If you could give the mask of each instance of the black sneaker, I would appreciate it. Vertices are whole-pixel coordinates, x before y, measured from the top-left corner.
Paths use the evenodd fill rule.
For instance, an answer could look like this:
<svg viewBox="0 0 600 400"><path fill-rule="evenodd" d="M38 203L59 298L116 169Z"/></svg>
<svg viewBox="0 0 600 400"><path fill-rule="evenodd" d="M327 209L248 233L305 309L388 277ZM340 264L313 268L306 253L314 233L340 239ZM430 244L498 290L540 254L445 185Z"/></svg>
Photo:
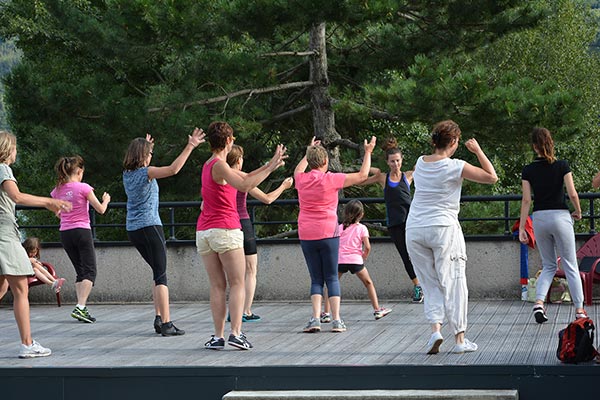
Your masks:
<svg viewBox="0 0 600 400"><path fill-rule="evenodd" d="M544 323L548 321L548 317L545 313L544 307L540 305L533 307L533 312L536 322L540 324Z"/></svg>
<svg viewBox="0 0 600 400"><path fill-rule="evenodd" d="M94 323L97 319L93 317L89 314L89 312L86 306L82 309L75 307L71 314L72 317L80 321L88 323Z"/></svg>
<svg viewBox="0 0 600 400"><path fill-rule="evenodd" d="M211 339L205 343L205 347L206 349L217 350L223 350L225 346L225 342L224 338L220 338L216 339L214 335L211 335Z"/></svg>
<svg viewBox="0 0 600 400"><path fill-rule="evenodd" d="M154 321L154 329L157 334L161 334L162 319L160 315L156 315Z"/></svg>
<svg viewBox="0 0 600 400"><path fill-rule="evenodd" d="M243 319L242 317L243 322L251 322L260 321L261 319L262 318L258 315L253 313L251 314L243 314Z"/></svg>
<svg viewBox="0 0 600 400"><path fill-rule="evenodd" d="M244 350L248 350L252 348L253 348L252 344L249 342L244 334L239 335L241 336L236 336L232 334L230 334L228 340L228 344L239 349Z"/></svg>
<svg viewBox="0 0 600 400"><path fill-rule="evenodd" d="M161 326L161 332L162 336L177 336L184 335L186 331L177 328L171 321L169 322L163 323Z"/></svg>

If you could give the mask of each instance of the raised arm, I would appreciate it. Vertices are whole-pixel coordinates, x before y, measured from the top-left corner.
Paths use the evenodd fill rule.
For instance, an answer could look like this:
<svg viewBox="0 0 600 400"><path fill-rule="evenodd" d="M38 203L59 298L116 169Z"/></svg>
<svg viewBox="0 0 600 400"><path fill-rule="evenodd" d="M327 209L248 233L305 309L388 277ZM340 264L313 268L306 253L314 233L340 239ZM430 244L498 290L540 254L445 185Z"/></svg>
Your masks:
<svg viewBox="0 0 600 400"><path fill-rule="evenodd" d="M531 204L531 187L530 182L526 180L522 180L522 198L520 215L519 234L519 239L521 243L526 244L528 243L528 235L525 229L526 221L528 217Z"/></svg>
<svg viewBox="0 0 600 400"><path fill-rule="evenodd" d="M22 205L38 207L43 207L53 212L58 215L62 211L68 212L72 210L72 205L70 202L51 198L32 195L20 192L20 191L15 181L9 180L5 180L2 184L3 189L4 189L13 202Z"/></svg>
<svg viewBox="0 0 600 400"><path fill-rule="evenodd" d="M285 145L278 145L272 159L265 165L245 175L240 174L237 170L232 169L225 161L217 161L214 165L212 171L212 177L217 182L225 181L238 190L242 192L248 192L259 184L270 175L269 174L286 163L283 161L287 158Z"/></svg>
<svg viewBox="0 0 600 400"><path fill-rule="evenodd" d="M94 210L100 214L104 214L105 213L109 203L110 203L111 199L110 195L106 192L104 192L102 198L102 202L99 201L95 194L93 190L88 194L87 199L92 207L94 208Z"/></svg>
<svg viewBox="0 0 600 400"><path fill-rule="evenodd" d="M365 138L364 143L364 155L362 164L361 168L358 172L347 174L346 175L343 187L346 187L363 183L368 177L369 172L371 165L371 155L375 147L376 143L376 137L372 136L369 143Z"/></svg>
<svg viewBox="0 0 600 400"><path fill-rule="evenodd" d="M294 175L298 173L302 173L305 172L307 167L308 167L308 163L305 155L299 162L296 167L294 171ZM311 140L311 142L309 146L317 146L321 144L321 141L316 139L317 138L313 136Z"/></svg>
<svg viewBox="0 0 600 400"><path fill-rule="evenodd" d="M462 177L471 181L484 184L492 184L496 183L498 179L494 167L481 148L476 140L473 138L468 140L465 144L468 150L476 155L481 166L482 167L477 167L465 162L462 174Z"/></svg>
<svg viewBox="0 0 600 400"><path fill-rule="evenodd" d="M370 176L364 181L358 185L364 186L362 185L378 184L384 187L385 185L386 174L384 173L378 168L371 167L369 172Z"/></svg>
<svg viewBox="0 0 600 400"><path fill-rule="evenodd" d="M257 187L249 191L249 194L253 197L265 204L270 204L280 197L283 192L288 189L292 187L293 183L293 178L287 177L281 184L278 188L268 193L265 193Z"/></svg>
<svg viewBox="0 0 600 400"><path fill-rule="evenodd" d="M205 134L202 129L195 128L191 135L188 135L188 143L178 157L168 166L159 167L149 166L148 169L148 179L159 179L169 177L177 174L185 164L192 151L201 144L205 142Z"/></svg>
<svg viewBox="0 0 600 400"><path fill-rule="evenodd" d="M573 219L577 220L581 220L582 216L582 213L579 199L578 194L575 188L572 173L570 172L564 175L564 183L567 190L568 195L572 204L573 204L574 210L572 214Z"/></svg>

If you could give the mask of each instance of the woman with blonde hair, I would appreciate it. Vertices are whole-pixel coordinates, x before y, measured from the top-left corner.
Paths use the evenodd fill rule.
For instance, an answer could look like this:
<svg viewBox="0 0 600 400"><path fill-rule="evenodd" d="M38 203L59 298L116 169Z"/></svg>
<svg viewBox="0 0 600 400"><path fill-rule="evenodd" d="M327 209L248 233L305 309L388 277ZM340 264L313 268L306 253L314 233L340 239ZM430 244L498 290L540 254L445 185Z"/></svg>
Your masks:
<svg viewBox="0 0 600 400"><path fill-rule="evenodd" d="M441 333L442 324L446 318L455 338L454 353L472 352L477 350L477 345L464 337L467 326L468 292L466 277L466 249L464 237L458 220L462 183L464 179L483 184L494 184L497 180L495 169L477 142L474 138L467 140L465 146L470 152L476 155L481 168L462 160L452 158L459 146L461 131L457 123L451 120L446 120L435 124L432 133L433 154L419 156L413 174L415 192L407 220L406 238L408 251L426 295L424 299L424 313L431 327L432 334L427 344L427 354L437 354L443 341Z"/></svg>
<svg viewBox="0 0 600 400"><path fill-rule="evenodd" d="M549 321L543 305L557 268L557 252L561 259L561 263L567 279L573 303L576 309L576 318L588 316L583 306L584 296L578 268L573 220L579 220L583 217L578 195L574 185L572 173L567 160L557 160L554 153L554 143L550 132L547 128L535 127L531 135L531 143L536 156L533 162L523 168L522 175L522 201L520 217L519 240L527 245L529 239L525 227L533 196L533 211L532 218L536 242L542 262L542 271L536 283L536 299L533 309L533 314L537 324ZM574 209L571 214L565 200L565 187Z"/></svg>
<svg viewBox="0 0 600 400"><path fill-rule="evenodd" d="M20 241L15 209L15 204L38 207L44 207L58 215L62 212L69 212L72 207L71 202L27 194L20 191L10 165L15 162L17 153L16 138L12 133L5 131L0 131L0 287L5 287L7 281L10 286L14 299L14 314L21 340L19 358L30 358L47 356L51 355L51 350L42 346L36 341L32 339L31 332L27 277L34 274L32 266L28 256Z"/></svg>

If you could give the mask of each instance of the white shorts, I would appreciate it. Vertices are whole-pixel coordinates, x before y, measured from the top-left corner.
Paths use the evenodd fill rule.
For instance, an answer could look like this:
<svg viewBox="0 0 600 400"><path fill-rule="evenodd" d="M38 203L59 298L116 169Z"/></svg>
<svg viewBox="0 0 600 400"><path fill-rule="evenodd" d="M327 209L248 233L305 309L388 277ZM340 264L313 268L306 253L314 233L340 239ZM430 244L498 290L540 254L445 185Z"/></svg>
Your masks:
<svg viewBox="0 0 600 400"><path fill-rule="evenodd" d="M230 229L212 228L210 229L196 232L196 240L197 252L201 255L206 255L212 253L223 253L241 248L244 246L244 236L241 229Z"/></svg>

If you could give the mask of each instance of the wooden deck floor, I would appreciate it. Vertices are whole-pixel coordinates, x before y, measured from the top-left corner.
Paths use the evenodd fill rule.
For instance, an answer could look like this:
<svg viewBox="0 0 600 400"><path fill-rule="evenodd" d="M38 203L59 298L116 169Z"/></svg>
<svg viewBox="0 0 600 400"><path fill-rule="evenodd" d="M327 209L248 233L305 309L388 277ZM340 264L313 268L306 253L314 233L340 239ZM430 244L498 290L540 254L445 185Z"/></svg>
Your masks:
<svg viewBox="0 0 600 400"><path fill-rule="evenodd" d="M153 310L151 304L89 305L90 312L99 320L94 324L79 323L69 316L72 306L35 305L31 307L31 321L35 339L54 351L51 357L28 360L18 360L18 334L10 305L0 306L0 367L110 367L243 366L282 366L431 365L560 365L556 356L557 334L574 316L573 305L548 305L549 323L537 325L531 315L532 304L519 301L471 301L467 337L479 345L479 352L460 355L452 354L453 337L446 327L442 331L445 339L439 355L425 355L425 346L430 332L423 315L423 305L404 302L384 303L394 311L382 320L374 321L370 304L359 302L342 304L342 315L348 327L348 332L335 334L330 332L331 324L323 324L323 332L316 334L301 333L311 311L309 303L257 303L253 310L263 318L258 322L245 323L243 328L255 348L250 351L240 351L230 347L223 351L208 351L202 347L213 331L209 305L205 303L172 304L171 312L176 325L187 333L180 337L162 337L153 332ZM598 304L586 308L591 318L599 322L600 310Z"/></svg>

